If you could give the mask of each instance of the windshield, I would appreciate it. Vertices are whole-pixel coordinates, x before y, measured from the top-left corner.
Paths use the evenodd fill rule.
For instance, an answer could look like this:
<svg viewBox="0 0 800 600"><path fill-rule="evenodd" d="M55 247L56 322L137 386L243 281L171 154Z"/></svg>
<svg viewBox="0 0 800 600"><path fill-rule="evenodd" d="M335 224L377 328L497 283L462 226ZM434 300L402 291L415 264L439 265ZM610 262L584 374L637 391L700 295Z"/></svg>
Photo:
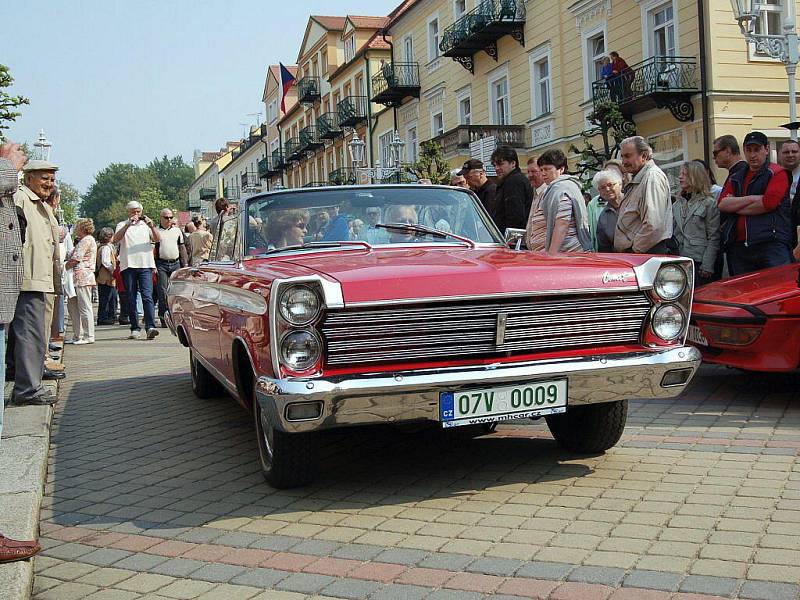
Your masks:
<svg viewBox="0 0 800 600"><path fill-rule="evenodd" d="M481 209L472 194L460 190L427 186L371 187L303 190L253 198L247 205L249 224L246 239L246 255L253 256L306 244L322 245L326 242L365 242L373 246L397 244L465 244L457 238L466 238L475 243L503 243L496 228ZM399 223L401 227L386 226ZM424 227L408 227L419 224Z"/></svg>

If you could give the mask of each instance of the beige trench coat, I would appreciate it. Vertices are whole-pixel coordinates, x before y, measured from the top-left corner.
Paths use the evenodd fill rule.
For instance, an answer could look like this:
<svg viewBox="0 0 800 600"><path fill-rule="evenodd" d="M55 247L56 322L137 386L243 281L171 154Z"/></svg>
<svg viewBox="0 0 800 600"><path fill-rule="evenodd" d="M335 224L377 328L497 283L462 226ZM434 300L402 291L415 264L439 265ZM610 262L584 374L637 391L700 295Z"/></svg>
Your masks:
<svg viewBox="0 0 800 600"><path fill-rule="evenodd" d="M23 261L24 273L21 291L27 291L61 294L59 236L60 232L58 223L51 208L31 190L23 185L14 196L15 205L21 208L27 221L25 239L23 246Z"/></svg>

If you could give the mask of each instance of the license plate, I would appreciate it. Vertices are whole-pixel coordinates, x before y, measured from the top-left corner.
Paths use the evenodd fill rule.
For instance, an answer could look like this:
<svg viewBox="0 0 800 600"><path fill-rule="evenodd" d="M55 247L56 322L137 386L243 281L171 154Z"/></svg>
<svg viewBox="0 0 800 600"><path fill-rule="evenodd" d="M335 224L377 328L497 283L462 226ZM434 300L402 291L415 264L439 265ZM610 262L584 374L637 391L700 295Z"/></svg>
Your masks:
<svg viewBox="0 0 800 600"><path fill-rule="evenodd" d="M693 325L689 325L687 333L687 339L692 342L698 344L705 346L709 345L708 341L698 326Z"/></svg>
<svg viewBox="0 0 800 600"><path fill-rule="evenodd" d="M567 404L567 381L563 379L550 381L534 382L523 384L466 390L455 392L441 392L440 397L440 417L443 427L451 427L492 422L505 419L522 419L566 412Z"/></svg>

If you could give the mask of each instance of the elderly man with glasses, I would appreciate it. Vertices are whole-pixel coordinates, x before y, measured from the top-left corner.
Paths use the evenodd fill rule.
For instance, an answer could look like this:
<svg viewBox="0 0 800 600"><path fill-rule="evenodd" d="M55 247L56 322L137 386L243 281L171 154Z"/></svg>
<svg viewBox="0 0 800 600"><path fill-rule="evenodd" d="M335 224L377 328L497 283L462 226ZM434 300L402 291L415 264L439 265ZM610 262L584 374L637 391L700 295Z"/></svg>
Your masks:
<svg viewBox="0 0 800 600"><path fill-rule="evenodd" d="M157 293L159 321L162 328L166 328L165 315L168 311L167 300L167 290L172 273L188 264L188 256L184 236L180 229L175 223L173 210L165 208L160 211L160 222L158 229L160 239L155 245L155 260L158 276Z"/></svg>

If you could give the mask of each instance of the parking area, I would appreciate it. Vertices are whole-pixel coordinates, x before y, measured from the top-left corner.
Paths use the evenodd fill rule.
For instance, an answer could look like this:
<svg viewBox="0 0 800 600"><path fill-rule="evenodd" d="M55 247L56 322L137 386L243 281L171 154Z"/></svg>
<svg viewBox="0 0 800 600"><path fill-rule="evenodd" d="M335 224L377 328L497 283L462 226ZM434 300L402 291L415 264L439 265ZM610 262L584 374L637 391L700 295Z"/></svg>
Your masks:
<svg viewBox="0 0 800 600"><path fill-rule="evenodd" d="M760 376L704 365L689 390L680 399L631 403L627 429L620 444L604 455L575 457L558 450L543 423L502 425L491 435L469 441L436 430L354 429L325 436L320 478L307 488L277 492L266 485L258 468L252 420L229 398L203 402L191 396L186 350L167 334L152 342L127 342L122 329L99 329L96 345L76 348L68 358L69 378L54 423L48 479L41 519L41 537L46 550L36 560L35 597L40 599L233 598L454 598L654 599L710 597L779 600L800 595L800 407L795 376Z"/></svg>

